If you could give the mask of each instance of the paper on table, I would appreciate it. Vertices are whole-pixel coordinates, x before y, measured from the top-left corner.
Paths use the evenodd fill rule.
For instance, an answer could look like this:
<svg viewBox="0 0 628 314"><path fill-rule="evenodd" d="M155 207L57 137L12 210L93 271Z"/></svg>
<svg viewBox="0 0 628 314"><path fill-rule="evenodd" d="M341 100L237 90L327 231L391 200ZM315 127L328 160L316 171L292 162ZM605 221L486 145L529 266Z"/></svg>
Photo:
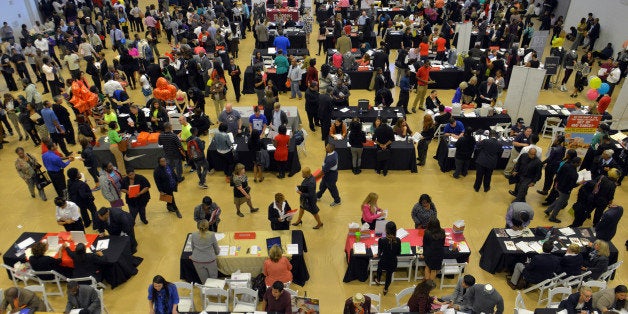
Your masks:
<svg viewBox="0 0 628 314"><path fill-rule="evenodd" d="M512 151L511 149L504 149L502 153L501 159L505 159L509 158Z"/></svg>
<svg viewBox="0 0 628 314"><path fill-rule="evenodd" d="M251 247L249 251L250 251L250 254L255 255L257 255L259 250L258 251L258 246L255 245L251 246Z"/></svg>
<svg viewBox="0 0 628 314"><path fill-rule="evenodd" d="M350 109L347 107L343 107L345 108L339 109L340 112L345 113L349 111Z"/></svg>
<svg viewBox="0 0 628 314"><path fill-rule="evenodd" d="M101 239L97 242L96 249L97 250L104 250L108 249L109 243L110 242L109 239Z"/></svg>
<svg viewBox="0 0 628 314"><path fill-rule="evenodd" d="M532 241L528 243L529 247L533 249L535 251L540 254L543 252L542 246L537 242L536 241Z"/></svg>
<svg viewBox="0 0 628 314"><path fill-rule="evenodd" d="M551 114L556 115L559 113L555 110L549 109L550 110L546 110Z"/></svg>
<svg viewBox="0 0 628 314"><path fill-rule="evenodd" d="M267 149L268 151L272 151L276 150L276 149L273 144L267 144Z"/></svg>
<svg viewBox="0 0 628 314"><path fill-rule="evenodd" d="M520 230L507 229L505 230L509 237L513 238L517 238L522 236L522 231Z"/></svg>
<svg viewBox="0 0 628 314"><path fill-rule="evenodd" d="M577 238L569 238L570 241L575 244L579 246L583 246L582 245L581 241Z"/></svg>
<svg viewBox="0 0 628 314"><path fill-rule="evenodd" d="M460 241L462 242L458 242L457 247L458 245L458 251L464 253L469 253L470 251L470 250L466 241Z"/></svg>
<svg viewBox="0 0 628 314"><path fill-rule="evenodd" d="M276 48L272 47L271 47L269 48L268 49L268 54L275 54L276 52Z"/></svg>
<svg viewBox="0 0 628 314"><path fill-rule="evenodd" d="M225 239L225 234L223 233L215 233L214 235L217 241L219 241L223 239L224 237Z"/></svg>
<svg viewBox="0 0 628 314"><path fill-rule="evenodd" d="M20 250L23 250L30 246L31 244L35 243L35 240L31 237L30 237L17 244L17 245Z"/></svg>
<svg viewBox="0 0 628 314"><path fill-rule="evenodd" d="M374 244L370 246L370 248L372 252L372 253L374 256L378 254L378 245L376 244Z"/></svg>
<svg viewBox="0 0 628 314"><path fill-rule="evenodd" d="M233 246L229 247L229 255L235 256L236 254L236 246Z"/></svg>
<svg viewBox="0 0 628 314"><path fill-rule="evenodd" d="M402 239L409 235L409 233L403 228L401 228L397 230L396 235L399 239Z"/></svg>
<svg viewBox="0 0 628 314"><path fill-rule="evenodd" d="M364 242L357 242L353 244L353 248L354 254L366 254L366 247Z"/></svg>
<svg viewBox="0 0 628 314"><path fill-rule="evenodd" d="M565 236L570 236L575 234L575 232L572 228L567 227L559 229L559 231Z"/></svg>
<svg viewBox="0 0 628 314"><path fill-rule="evenodd" d="M467 112L469 113L464 113L464 116L467 117L477 117L475 113L476 112Z"/></svg>
<svg viewBox="0 0 628 314"><path fill-rule="evenodd" d="M534 250L525 242L522 241L515 244L517 248L518 248L525 253L532 252L534 252Z"/></svg>
<svg viewBox="0 0 628 314"><path fill-rule="evenodd" d="M560 110L561 108L561 106L557 105L551 105L552 108L556 110Z"/></svg>
<svg viewBox="0 0 628 314"><path fill-rule="evenodd" d="M298 244L287 244L287 253L293 255L299 254L298 253Z"/></svg>
<svg viewBox="0 0 628 314"><path fill-rule="evenodd" d="M508 251L516 251L517 249L517 248L514 243L513 241L504 241L504 245L505 244Z"/></svg>
<svg viewBox="0 0 628 314"><path fill-rule="evenodd" d="M221 256L228 256L229 252L229 246L227 245L221 245L223 246L219 246L219 248L220 250L218 255Z"/></svg>
<svg viewBox="0 0 628 314"><path fill-rule="evenodd" d="M570 111L566 109L562 109L561 112L563 115L569 116L571 113Z"/></svg>

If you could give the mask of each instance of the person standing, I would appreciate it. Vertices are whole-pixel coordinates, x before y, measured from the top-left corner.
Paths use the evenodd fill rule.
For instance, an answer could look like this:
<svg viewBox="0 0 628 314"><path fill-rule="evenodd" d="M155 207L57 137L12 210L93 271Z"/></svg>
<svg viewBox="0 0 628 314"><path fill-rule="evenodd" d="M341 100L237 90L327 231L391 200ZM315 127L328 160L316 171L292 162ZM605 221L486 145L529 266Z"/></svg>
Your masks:
<svg viewBox="0 0 628 314"><path fill-rule="evenodd" d="M277 48L277 55L274 60L274 64L276 68L277 79L277 83L278 87L280 93L284 93L286 90L286 81L288 77L288 73L290 66L289 61L283 53L284 50L278 47ZM275 39L276 43L278 39L283 38L287 39L286 37L280 36Z"/></svg>
<svg viewBox="0 0 628 314"><path fill-rule="evenodd" d="M382 174L387 177L389 164L392 156L391 146L394 140L394 133L391 127L382 121L380 125L376 128L373 134L373 140L377 146L376 165L376 174L384 173Z"/></svg>
<svg viewBox="0 0 628 314"><path fill-rule="evenodd" d="M396 224L392 221L388 221L385 227L386 235L378 240L378 249L377 256L379 259L375 281L379 286L382 271L386 271L386 277L384 285L383 294L386 295L392 279L393 274L397 267L397 257L401 252L401 240L396 235L397 229Z"/></svg>
<svg viewBox="0 0 628 314"><path fill-rule="evenodd" d="M198 186L202 189L207 189L208 187L206 184L206 177L210 167L207 159L205 153L205 143L202 139L198 137L198 129L193 126L190 130L190 136L186 139L188 157L190 162L193 163L199 178L199 182Z"/></svg>
<svg viewBox="0 0 628 314"><path fill-rule="evenodd" d="M264 21L265 20L260 20L258 25L257 25L255 29L257 42L257 48L262 49L268 48L269 32Z"/></svg>
<svg viewBox="0 0 628 314"><path fill-rule="evenodd" d="M218 232L218 225L220 221L221 208L214 202L211 197L207 196L202 198L202 203L194 208L194 219L198 224L203 220L207 220L209 224L208 230L214 232Z"/></svg>
<svg viewBox="0 0 628 314"><path fill-rule="evenodd" d="M397 107L402 108L405 114L411 114L408 110L409 97L410 89L411 89L410 78L411 72L408 70L399 69L399 71L403 71L404 74L400 81L399 85L399 89L400 87Z"/></svg>
<svg viewBox="0 0 628 314"><path fill-rule="evenodd" d="M537 156L535 147L528 150L527 154L520 154L513 170L513 176L517 178L517 182L514 190L510 190L508 193L516 197L515 201L525 202L526 195L529 188L535 185L537 181L541 178L542 164Z"/></svg>
<svg viewBox="0 0 628 314"><path fill-rule="evenodd" d="M304 167L302 170L302 174L303 180L301 185L297 186L297 192L300 196L299 214L298 218L296 222L292 223L293 226L297 226L302 224L302 218L304 211L308 211L313 215L317 222L317 225L312 229L317 229L322 228L323 224L318 213L319 209L317 205L316 188L316 178L313 176L309 167Z"/></svg>
<svg viewBox="0 0 628 314"><path fill-rule="evenodd" d="M56 208L56 218L57 224L63 226L66 231L84 231L84 228L80 213L79 208L76 204L72 202L66 201L63 197L57 196L54 201Z"/></svg>
<svg viewBox="0 0 628 314"><path fill-rule="evenodd" d="M581 163L581 158L576 157L564 163L559 169L556 174L555 187L558 193L558 197L554 201L544 212L547 215L549 215L549 222L560 223L562 222L556 217L560 211L567 206L571 192L574 188L578 186L578 172L577 170Z"/></svg>
<svg viewBox="0 0 628 314"><path fill-rule="evenodd" d="M251 189L248 183L248 179L246 175L246 171L244 165L238 162L235 166L231 180L231 184L233 187L234 203L236 207L238 217L244 217L244 214L240 210L240 206L245 203L247 204L249 208L251 213L257 212L260 208L254 208L251 201L251 197L250 193Z"/></svg>
<svg viewBox="0 0 628 314"><path fill-rule="evenodd" d="M126 201L134 222L139 213L140 220L145 224L149 224L146 216L146 207L150 199L150 188L151 186L148 180L143 176L139 174L136 174L134 168L128 167L126 170L127 176L122 179L122 185L120 191L126 194ZM130 188L136 186L138 188L134 188L139 192L130 193Z"/></svg>
<svg viewBox="0 0 628 314"><path fill-rule="evenodd" d="M293 59L288 72L288 78L290 81L291 94L290 99L294 99L297 95L299 100L303 99L302 98L302 94L300 90L300 85L302 78L303 70L301 66L297 63L296 59Z"/></svg>
<svg viewBox="0 0 628 314"><path fill-rule="evenodd" d="M135 224L130 214L118 207L113 207L109 208L105 207L101 207L98 211L98 215L99 225L98 229L100 237L104 236L104 231L106 230L110 236L121 236L125 235L130 238L131 252L134 253L137 251L137 242L135 237L134 228Z"/></svg>
<svg viewBox="0 0 628 314"><path fill-rule="evenodd" d="M47 199L45 192L44 187L39 184L38 183L36 170L42 167L33 156L25 152L23 147L18 147L15 151L18 157L15 161L15 167L19 175L26 183L30 192L32 198L35 198L35 188L37 188L39 195L42 200L46 201Z"/></svg>
<svg viewBox="0 0 628 314"><path fill-rule="evenodd" d="M417 104L419 104L419 108L422 110L425 110L423 106L424 106L425 97L430 79L429 77L430 65L429 61L425 61L422 67L419 68L416 73L417 81L417 95L413 103L412 112L416 113Z"/></svg>
<svg viewBox="0 0 628 314"><path fill-rule="evenodd" d="M330 86L328 86L324 94L319 94L318 109L318 116L320 123L322 139L326 144L329 139L329 131L331 127L331 116L333 108L334 101L332 97L333 88Z"/></svg>
<svg viewBox="0 0 628 314"><path fill-rule="evenodd" d="M595 227L596 238L605 241L610 242L615 235L617 231L617 227L623 215L623 207L616 204L610 203L606 211L602 215L599 221Z"/></svg>
<svg viewBox="0 0 628 314"><path fill-rule="evenodd" d="M549 150L549 156L542 162L545 164L545 168L544 185L542 190L537 190L537 194L538 193L542 195L547 195L552 186L554 182L554 178L557 172L566 153L566 149L564 145L565 137L562 135L558 135L552 144Z"/></svg>
<svg viewBox="0 0 628 314"><path fill-rule="evenodd" d="M17 85L13 76L13 74L15 71L11 64L11 59L8 53L3 53L0 57L0 70L5 80L7 87L10 91L17 91L18 89ZM2 51L0 48L0 54Z"/></svg>
<svg viewBox="0 0 628 314"><path fill-rule="evenodd" d="M230 75L236 98L236 101L239 102L241 95L241 91L240 93L241 88L240 83L241 85L241 72L240 68L235 62L233 58L230 58L230 63L228 67L229 75Z"/></svg>
<svg viewBox="0 0 628 314"><path fill-rule="evenodd" d="M453 176L457 180L461 174L464 177L466 177L471 159L475 149L476 141L471 127L468 127L465 131L464 135L458 139L455 145L456 149L455 156L455 170Z"/></svg>
<svg viewBox="0 0 628 314"><path fill-rule="evenodd" d="M57 195L61 197L65 195L66 185L66 181L64 171L63 169L69 165L74 159L74 157L68 157L69 160L64 162L60 156L55 153L58 144L52 143L48 150L42 156L42 160L43 164L47 171L51 182L56 191Z"/></svg>
<svg viewBox="0 0 628 314"><path fill-rule="evenodd" d="M361 173L361 164L363 148L366 141L366 135L362 128L362 124L356 116L350 124L350 131L348 141L351 146L350 147L352 159L352 172L357 175L357 174Z"/></svg>
<svg viewBox="0 0 628 314"><path fill-rule="evenodd" d="M287 212L291 211L291 207L285 199L285 196L281 193L275 193L275 201L269 205L268 210L268 220L270 221L271 229L274 230L289 230L290 225L290 221L293 216L284 217Z"/></svg>
<svg viewBox="0 0 628 314"><path fill-rule="evenodd" d="M69 145L76 145L76 138L74 128L71 120L69 111L63 106L63 101L66 99L61 96L54 96L54 102L52 105L52 109L57 117L59 122L65 131L64 138Z"/></svg>
<svg viewBox="0 0 628 314"><path fill-rule="evenodd" d="M59 121L59 120L52 108L52 104L49 100L44 102L44 107L41 111L41 116L53 142L59 146L59 147L66 156L73 154L66 148L65 137L66 131Z"/></svg>
<svg viewBox="0 0 628 314"><path fill-rule="evenodd" d="M171 123L167 122L164 125L164 132L160 134L158 140L158 144L163 146L164 154L168 164L174 172L177 182L181 182L185 179L183 177L182 160L183 155L184 157L184 152L183 147L181 141L177 135L173 133L173 129Z"/></svg>
<svg viewBox="0 0 628 314"><path fill-rule="evenodd" d="M511 150L511 154L504 171L504 174L507 178L510 177L514 168L516 160L520 153L523 148L530 145L530 137L532 134L532 128L526 127L523 132L521 132L517 135L513 141L513 150Z"/></svg>
<svg viewBox="0 0 628 314"><path fill-rule="evenodd" d="M477 157L475 162L476 166L476 176L473 188L478 193L483 183L484 188L484 192L488 192L491 187L492 174L503 151L502 145L500 145L496 138L498 134L493 130L489 130L489 139L485 139L479 142L476 148Z"/></svg>
<svg viewBox="0 0 628 314"><path fill-rule="evenodd" d="M93 220L97 219L96 207L94 203L94 198L92 191L87 183L81 180L83 178L77 168L71 168L67 171L68 179L68 200L75 204L79 207L84 227L86 228L91 225Z"/></svg>
<svg viewBox="0 0 628 314"><path fill-rule="evenodd" d="M216 259L220 251L216 238L213 232L209 232L209 221L204 219L197 223L198 232L192 233L191 238L192 255L189 257L193 264L201 283L205 283L208 278L218 278L218 268Z"/></svg>
<svg viewBox="0 0 628 314"><path fill-rule="evenodd" d="M122 207L124 203L121 198L121 194L122 182L123 177L119 170L115 168L111 162L107 162L102 164L102 171L100 172L99 181L101 185L101 192L104 198L109 201L112 207Z"/></svg>
<svg viewBox="0 0 628 314"><path fill-rule="evenodd" d="M442 261L444 257L444 253L443 248L445 244L445 231L441 227L439 219L435 217L428 222L427 227L423 236L423 256L420 256L425 259L426 266L425 269L425 274L426 280L435 280L437 274L440 270L442 266Z"/></svg>
<svg viewBox="0 0 628 314"><path fill-rule="evenodd" d="M322 196L327 189L329 189L330 193L333 198L333 202L329 205L333 207L341 204L341 198L340 198L337 186L336 186L338 178L338 154L335 150L335 146L329 142L325 147L326 155L322 167L321 171L318 175L317 179L323 177L319 186L319 190L316 195L319 200L323 197Z"/></svg>
<svg viewBox="0 0 628 314"><path fill-rule="evenodd" d="M177 206L175 201L174 192L177 192L178 185L177 176L175 172L171 166L167 163L166 157L160 157L158 160L158 165L155 169L153 174L154 180L160 193L160 200L166 201L167 205L167 210L170 212L174 212L178 218L183 218Z"/></svg>
<svg viewBox="0 0 628 314"><path fill-rule="evenodd" d="M319 96L318 83L316 82L311 82L308 87L305 93L305 108L307 115L310 130L314 132L316 130L315 126L320 125L320 121L318 117L319 100Z"/></svg>

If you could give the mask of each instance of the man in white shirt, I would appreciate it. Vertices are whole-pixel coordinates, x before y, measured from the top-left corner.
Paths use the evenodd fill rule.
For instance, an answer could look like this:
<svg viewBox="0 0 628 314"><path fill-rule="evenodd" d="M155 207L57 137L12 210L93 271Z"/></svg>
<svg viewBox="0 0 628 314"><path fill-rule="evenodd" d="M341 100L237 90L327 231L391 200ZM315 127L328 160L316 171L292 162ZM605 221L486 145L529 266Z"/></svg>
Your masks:
<svg viewBox="0 0 628 314"><path fill-rule="evenodd" d="M34 46L38 49L42 51L45 55L48 55L49 49L49 44L48 40L43 38L41 34L39 34L38 33L37 38L34 42Z"/></svg>
<svg viewBox="0 0 628 314"><path fill-rule="evenodd" d="M533 148L536 149L536 157L540 159L542 158L542 148L541 148L535 144L537 144L539 140L539 136L536 134L531 134L529 138L529 145L522 148L518 156L522 156L528 153L529 150ZM515 164L516 162L518 158L516 158L515 160Z"/></svg>
<svg viewBox="0 0 628 314"><path fill-rule="evenodd" d="M103 86L103 92L109 97L113 97L113 93L117 90L124 90L124 89L120 83L112 78L110 78Z"/></svg>
<svg viewBox="0 0 628 314"><path fill-rule="evenodd" d="M606 94L610 95L611 97L614 90L615 85L618 83L621 78L621 71L619 67L618 66L618 62L613 60L612 65L612 69L608 75L606 79L606 81L608 84L610 88L608 92Z"/></svg>
<svg viewBox="0 0 628 314"><path fill-rule="evenodd" d="M71 53L65 56L63 60L67 65L73 79L79 79L80 77L80 65L79 63L80 59L76 51L71 51Z"/></svg>

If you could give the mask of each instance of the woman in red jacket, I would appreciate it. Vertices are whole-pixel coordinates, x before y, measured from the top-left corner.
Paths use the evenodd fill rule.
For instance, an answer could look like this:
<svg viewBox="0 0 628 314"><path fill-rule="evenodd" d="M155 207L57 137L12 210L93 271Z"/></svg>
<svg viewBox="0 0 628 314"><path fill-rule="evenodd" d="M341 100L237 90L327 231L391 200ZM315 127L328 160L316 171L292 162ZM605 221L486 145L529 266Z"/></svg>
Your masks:
<svg viewBox="0 0 628 314"><path fill-rule="evenodd" d="M274 159L278 162L279 174L276 176L281 179L285 177L285 172L287 164L288 158L288 145L291 137L287 133L287 129L285 125L280 125L278 129L278 133L273 140L276 149L274 155Z"/></svg>

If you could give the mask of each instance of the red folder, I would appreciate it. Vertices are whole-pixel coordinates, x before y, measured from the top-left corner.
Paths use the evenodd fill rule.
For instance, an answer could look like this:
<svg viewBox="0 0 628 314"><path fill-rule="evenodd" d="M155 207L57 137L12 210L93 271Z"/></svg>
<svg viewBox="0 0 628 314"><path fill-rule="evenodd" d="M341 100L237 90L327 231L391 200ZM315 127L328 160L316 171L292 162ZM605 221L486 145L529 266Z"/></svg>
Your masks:
<svg viewBox="0 0 628 314"><path fill-rule="evenodd" d="M254 232L236 232L234 235L234 239L255 239L256 237L256 233Z"/></svg>
<svg viewBox="0 0 628 314"><path fill-rule="evenodd" d="M128 189L128 194L129 198L133 198L137 197L140 191L140 185L130 185Z"/></svg>

